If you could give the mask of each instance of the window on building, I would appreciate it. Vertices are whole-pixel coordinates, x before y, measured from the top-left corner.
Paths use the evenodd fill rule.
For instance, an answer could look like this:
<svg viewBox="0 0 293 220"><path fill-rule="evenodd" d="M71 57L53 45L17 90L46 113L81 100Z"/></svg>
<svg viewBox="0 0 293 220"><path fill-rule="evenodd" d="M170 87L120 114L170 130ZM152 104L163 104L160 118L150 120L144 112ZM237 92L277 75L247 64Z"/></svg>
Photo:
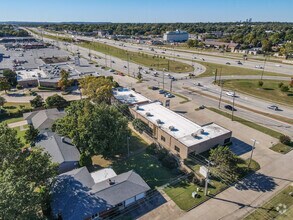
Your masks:
<svg viewBox="0 0 293 220"><path fill-rule="evenodd" d="M175 145L175 150L178 152L180 152L180 148Z"/></svg>
<svg viewBox="0 0 293 220"><path fill-rule="evenodd" d="M165 142L166 140L164 136L161 136L161 140Z"/></svg>

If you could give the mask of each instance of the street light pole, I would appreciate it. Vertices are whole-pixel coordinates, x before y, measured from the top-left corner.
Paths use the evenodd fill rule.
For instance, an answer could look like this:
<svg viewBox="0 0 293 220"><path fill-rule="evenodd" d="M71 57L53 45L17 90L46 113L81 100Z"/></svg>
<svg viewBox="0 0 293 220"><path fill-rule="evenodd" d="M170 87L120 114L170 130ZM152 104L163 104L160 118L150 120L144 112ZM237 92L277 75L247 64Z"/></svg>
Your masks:
<svg viewBox="0 0 293 220"><path fill-rule="evenodd" d="M251 149L251 154L248 166L248 170L250 167L252 158L255 147L255 145L257 141L255 139L251 139L253 142L252 151Z"/></svg>
<svg viewBox="0 0 293 220"><path fill-rule="evenodd" d="M163 69L163 91L164 89L164 79L165 73L165 69Z"/></svg>
<svg viewBox="0 0 293 220"><path fill-rule="evenodd" d="M232 104L233 102L232 107L232 116L231 120L233 121L234 117L234 111L235 97L235 89L233 92L233 100Z"/></svg>
<svg viewBox="0 0 293 220"><path fill-rule="evenodd" d="M172 87L173 79L171 79L170 86L170 92L172 92Z"/></svg>
<svg viewBox="0 0 293 220"><path fill-rule="evenodd" d="M222 91L223 91L223 82L221 81L220 80L221 88L219 100L218 108L220 109L221 107Z"/></svg>

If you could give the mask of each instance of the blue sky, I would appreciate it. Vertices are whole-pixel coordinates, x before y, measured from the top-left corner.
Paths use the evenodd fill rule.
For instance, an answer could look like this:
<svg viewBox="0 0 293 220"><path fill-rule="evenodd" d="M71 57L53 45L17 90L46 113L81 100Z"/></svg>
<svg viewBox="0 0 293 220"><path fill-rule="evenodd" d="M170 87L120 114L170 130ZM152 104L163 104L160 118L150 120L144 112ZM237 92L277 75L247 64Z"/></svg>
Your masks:
<svg viewBox="0 0 293 220"><path fill-rule="evenodd" d="M198 22L235 21L244 20L247 18L253 18L253 21L282 21L293 22L293 0L0 0L0 21L48 21L52 22L67 21L118 22Z"/></svg>

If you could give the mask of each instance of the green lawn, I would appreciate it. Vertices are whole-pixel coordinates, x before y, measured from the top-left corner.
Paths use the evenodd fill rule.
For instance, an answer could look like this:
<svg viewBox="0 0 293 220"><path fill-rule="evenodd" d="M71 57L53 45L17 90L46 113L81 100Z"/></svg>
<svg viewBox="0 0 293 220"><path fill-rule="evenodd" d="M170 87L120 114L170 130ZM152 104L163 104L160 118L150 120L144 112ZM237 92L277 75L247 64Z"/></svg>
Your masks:
<svg viewBox="0 0 293 220"><path fill-rule="evenodd" d="M158 70L169 69L169 71L174 72L180 73L183 72L188 72L193 71L193 67L190 65L176 61L165 59L165 57L160 55L157 56L144 53L145 52L135 52L129 51L105 44L97 42L81 42L80 46L100 52L109 55L119 58L123 60L128 60L135 63L149 67L152 67Z"/></svg>
<svg viewBox="0 0 293 220"><path fill-rule="evenodd" d="M205 62L197 61L195 61L205 66L206 67L206 71L202 74L199 76L202 77L214 76L214 73L217 68L218 74L217 74L219 77L220 71L222 76L233 75L238 75L236 76L243 75L257 75L261 76L262 72L261 70L256 70L239 67L236 67L228 65L217 64ZM273 73L265 71L264 74L264 76L288 76L284 74L274 73Z"/></svg>
<svg viewBox="0 0 293 220"><path fill-rule="evenodd" d="M18 122L24 120L23 117L12 117L14 118L10 118L2 120L0 118L0 123L4 123L8 124Z"/></svg>
<svg viewBox="0 0 293 220"><path fill-rule="evenodd" d="M263 80L263 85L261 89L258 85L258 81L260 80L226 80L223 86L226 89L233 90L253 96L258 98L265 99L272 102L273 103L281 103L287 105L293 105L293 89L292 89L288 92L282 92L278 86L279 83L282 82L286 85L289 85L289 82L284 81L268 80Z"/></svg>
<svg viewBox="0 0 293 220"><path fill-rule="evenodd" d="M273 137L279 139L279 138L282 134L278 132L268 128L264 127L263 126L247 120L241 118L236 116L234 116L234 121L236 121L247 126L257 130ZM231 113L226 112L215 108L209 107L208 108L208 109L215 112L228 118L231 118Z"/></svg>
<svg viewBox="0 0 293 220"><path fill-rule="evenodd" d="M134 156L133 156L125 160L119 161L120 160L116 161L113 162L112 167L115 171L118 174L129 171L129 170L133 170L139 174L149 185L152 188L160 186L165 184L169 182L178 175L178 173L174 173L170 170L162 166L160 162L154 157L144 152Z"/></svg>
<svg viewBox="0 0 293 220"><path fill-rule="evenodd" d="M8 102L4 104L4 109L5 109L10 113L15 113L22 108L31 108L31 107L30 103L20 103Z"/></svg>
<svg viewBox="0 0 293 220"><path fill-rule="evenodd" d="M245 220L262 219L279 219L286 220L293 219L293 196L289 195L290 192L293 192L293 186L291 185L290 185L262 206L256 209L255 211L245 218ZM277 211L277 207L281 207L280 212L284 211L283 215L281 213Z"/></svg>
<svg viewBox="0 0 293 220"><path fill-rule="evenodd" d="M209 197L204 195L204 187L201 187L187 180L183 180L177 184L167 187L164 190L169 197L183 210L187 211L197 205L205 201L211 197ZM209 185L208 190L209 192L210 190L210 195L215 194L216 194L221 191L226 187L226 185L216 180L212 180ZM197 193L200 195L196 198L192 198L192 192L197 192L197 187L201 190Z"/></svg>
<svg viewBox="0 0 293 220"><path fill-rule="evenodd" d="M293 146L283 145L285 144L279 143L275 145L270 148L272 150L279 153L285 154L289 152L293 149Z"/></svg>
<svg viewBox="0 0 293 220"><path fill-rule="evenodd" d="M24 135L25 135L25 131L28 127L28 125L24 125L23 128L25 130L21 130L20 127L18 127L12 128L17 131L17 136L21 141L24 145L25 144L25 140Z"/></svg>

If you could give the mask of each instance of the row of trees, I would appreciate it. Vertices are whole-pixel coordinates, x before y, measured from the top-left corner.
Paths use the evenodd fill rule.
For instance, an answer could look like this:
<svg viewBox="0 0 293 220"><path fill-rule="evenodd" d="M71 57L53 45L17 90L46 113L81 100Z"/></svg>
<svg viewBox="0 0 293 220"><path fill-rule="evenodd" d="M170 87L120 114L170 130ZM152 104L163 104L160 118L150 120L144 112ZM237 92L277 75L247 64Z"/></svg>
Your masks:
<svg viewBox="0 0 293 220"><path fill-rule="evenodd" d="M26 37L28 36L28 32L24 30L20 29L16 29L15 26L11 25L0 25L0 37Z"/></svg>
<svg viewBox="0 0 293 220"><path fill-rule="evenodd" d="M48 28L57 31L61 31L65 30L83 32L91 32L99 30L108 30L110 34L135 35L161 35L167 31L181 29L193 34L198 34L215 31L222 31L225 35L227 41L232 40L236 42L257 44L257 42L261 41L269 35L273 43L277 43L278 40L287 41L293 40L293 36L292 23L268 22L245 23L229 22L223 22L221 23L113 23L91 24L49 24L43 25L44 28ZM273 31L269 33L265 31Z"/></svg>
<svg viewBox="0 0 293 220"><path fill-rule="evenodd" d="M16 131L12 129L8 128L8 126L0 122L0 219L39 219L41 211L48 211L49 197L49 189L52 182L50 181L57 173L57 168L56 164L52 164L51 160L48 154L39 149L33 148L25 148L17 137Z"/></svg>
<svg viewBox="0 0 293 220"><path fill-rule="evenodd" d="M32 107L34 108L38 108L43 107L52 108L57 107L55 108L62 109L69 105L68 104L67 100L66 100L61 96L57 95L59 94L55 94L51 96L49 96L44 102L44 100L40 95L36 95L36 97L32 100L30 102Z"/></svg>

